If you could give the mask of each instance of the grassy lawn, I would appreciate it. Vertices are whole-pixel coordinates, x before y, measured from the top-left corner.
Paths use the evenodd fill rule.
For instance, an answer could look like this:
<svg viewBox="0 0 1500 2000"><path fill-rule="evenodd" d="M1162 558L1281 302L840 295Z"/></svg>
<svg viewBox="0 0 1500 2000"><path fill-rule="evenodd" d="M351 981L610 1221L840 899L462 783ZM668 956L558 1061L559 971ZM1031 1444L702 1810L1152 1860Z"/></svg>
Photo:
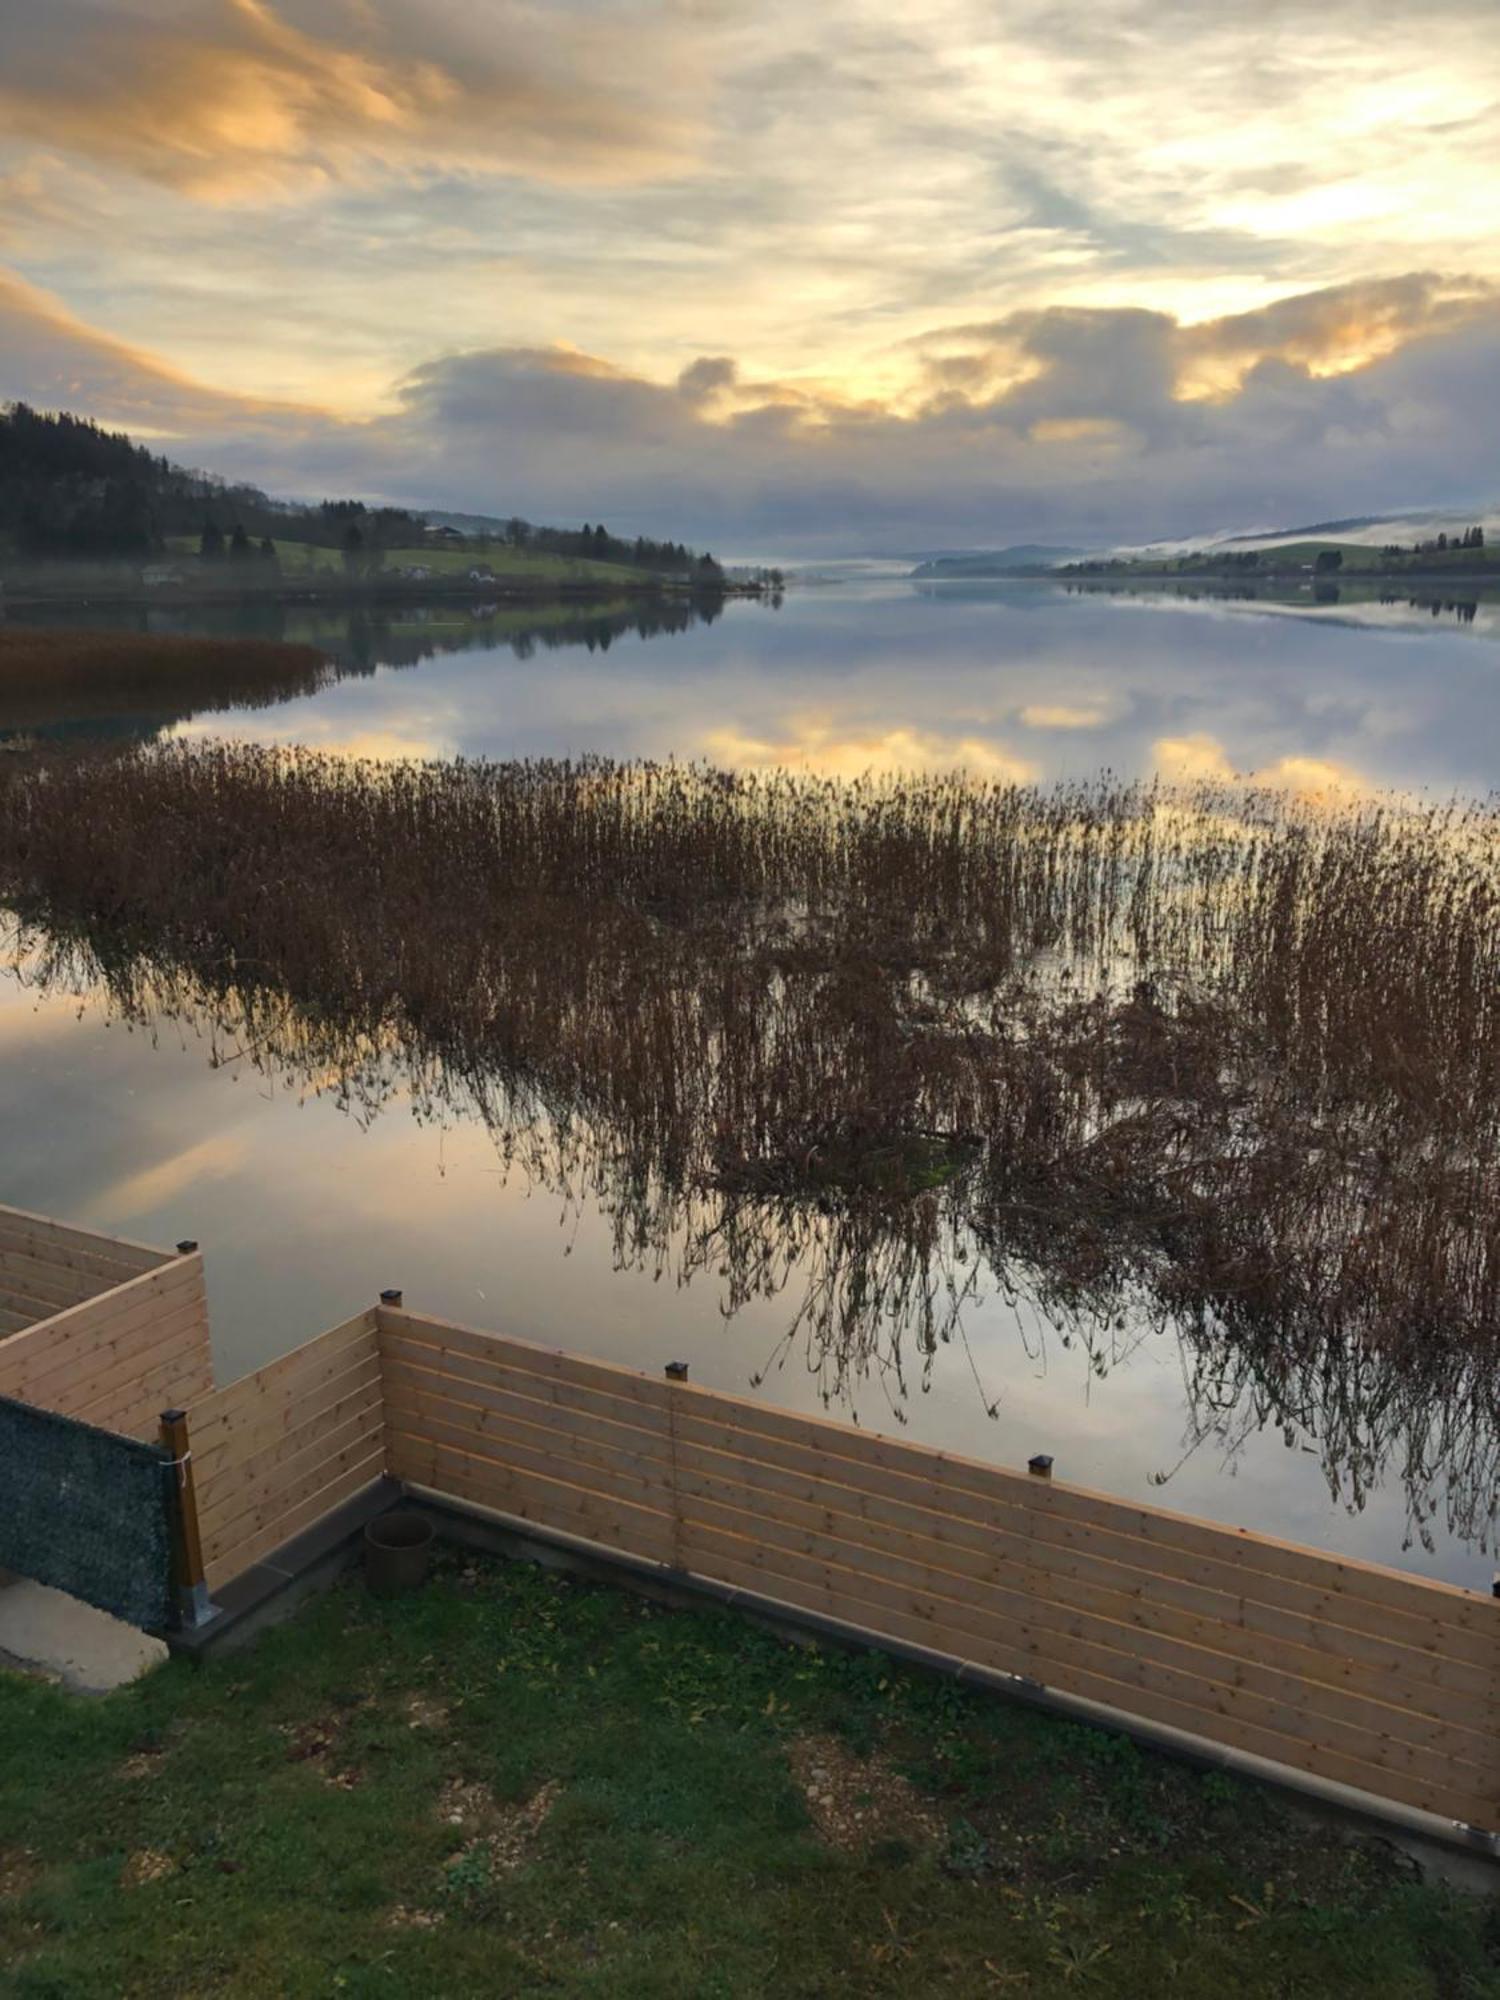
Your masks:
<svg viewBox="0 0 1500 2000"><path fill-rule="evenodd" d="M473 568L488 572L500 581L588 582L649 582L649 573L625 565L496 546L483 551L433 546L386 550L380 574L395 578L407 567L425 566L434 578L457 576L466 578ZM274 543L285 577L344 572L341 550L279 539ZM173 537L168 539L170 554L197 557L197 538Z"/></svg>
<svg viewBox="0 0 1500 2000"><path fill-rule="evenodd" d="M12 1675L0 1679L0 1987L6 1995L597 1995L601 1996L924 1995L1336 1996L1500 1996L1500 1912L1414 1884L1383 1844L1353 1846L1230 1780L1193 1774L1111 1739L866 1658L788 1648L727 1613L670 1611L521 1565L448 1555L420 1598L386 1606L345 1585L242 1656L199 1670L174 1664L105 1701L84 1701Z"/></svg>

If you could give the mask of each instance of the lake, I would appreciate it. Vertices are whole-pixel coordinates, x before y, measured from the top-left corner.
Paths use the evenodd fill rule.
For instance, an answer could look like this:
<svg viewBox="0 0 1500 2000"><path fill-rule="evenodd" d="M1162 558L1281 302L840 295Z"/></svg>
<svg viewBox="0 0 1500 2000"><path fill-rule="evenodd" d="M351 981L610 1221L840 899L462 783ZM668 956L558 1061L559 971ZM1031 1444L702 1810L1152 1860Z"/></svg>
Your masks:
<svg viewBox="0 0 1500 2000"><path fill-rule="evenodd" d="M435 606L382 621L328 610L273 613L276 635L323 644L336 666L316 690L254 709L57 716L57 728L122 738L227 736L377 757L639 756L833 771L966 765L985 775L1047 781L1112 771L1213 777L1253 769L1297 791L1489 793L1500 726L1500 622L1493 605L1414 604L1346 593L1334 604L1071 592L1048 584L926 585L870 574L792 589L781 606L731 600L715 618L618 606L531 611ZM652 1369L682 1358L697 1381L801 1408L819 1408L829 1356L786 1334L796 1285L723 1316L723 1286L711 1268L686 1283L619 1253L614 1220L585 1178L567 1200L504 1169L485 1124L462 1106L437 1115L393 1089L377 1107L322 1077L270 1076L201 1021L159 1019L151 1030L113 1018L97 990L38 983L28 961L0 981L1 1200L164 1242L194 1236L207 1254L220 1380L231 1379L398 1285L416 1308ZM1410 1540L1407 1495L1374 1416L1361 1506L1311 1430L1239 1397L1222 1406L1174 1334L1133 1323L1109 1328L1107 1353L1062 1341L1021 1295L981 1290L929 1367L888 1345L833 1398L833 1413L1012 1465L1044 1450L1071 1481L1481 1586L1493 1566L1472 1523L1450 1526L1439 1480L1427 1548ZM232 613L201 625L234 630Z"/></svg>

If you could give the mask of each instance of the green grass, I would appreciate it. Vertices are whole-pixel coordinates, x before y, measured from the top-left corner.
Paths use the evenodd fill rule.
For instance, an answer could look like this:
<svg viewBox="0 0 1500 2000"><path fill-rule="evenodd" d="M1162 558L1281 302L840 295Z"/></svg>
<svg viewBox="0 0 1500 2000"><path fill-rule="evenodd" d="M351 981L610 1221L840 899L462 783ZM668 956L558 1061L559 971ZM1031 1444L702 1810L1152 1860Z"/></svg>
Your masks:
<svg viewBox="0 0 1500 2000"><path fill-rule="evenodd" d="M434 578L467 577L471 569L487 570L499 581L583 582L640 584L649 580L649 573L630 566L496 546L484 551L437 546L386 550L381 574L394 578L406 567L425 566ZM274 544L285 576L343 573L344 565L340 550L278 539ZM169 552L176 556L197 555L197 538L175 536L168 541Z"/></svg>
<svg viewBox="0 0 1500 2000"><path fill-rule="evenodd" d="M571 1995L666 2000L671 1996L1113 1994L1135 1996L1361 1996L1361 2000L1500 1995L1500 1924L1493 1909L1409 1882L1384 1845L1354 1846L1224 1777L1201 1777L1106 1737L864 1657L788 1648L727 1613L670 1611L533 1568L445 1555L419 1598L381 1606L351 1583L242 1656L198 1670L174 1664L104 1701L81 1700L13 1675L0 1677L0 1987L17 2000L133 1995ZM847 1840L825 1840L803 1787L809 1740L835 1784Z"/></svg>

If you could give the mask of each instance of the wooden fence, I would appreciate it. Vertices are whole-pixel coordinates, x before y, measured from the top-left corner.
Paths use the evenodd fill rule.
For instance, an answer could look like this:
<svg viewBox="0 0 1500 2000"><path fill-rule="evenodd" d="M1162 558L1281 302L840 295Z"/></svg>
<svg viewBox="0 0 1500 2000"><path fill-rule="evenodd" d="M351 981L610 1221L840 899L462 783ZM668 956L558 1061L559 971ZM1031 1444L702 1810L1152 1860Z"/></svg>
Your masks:
<svg viewBox="0 0 1500 2000"><path fill-rule="evenodd" d="M385 1303L192 1409L189 1428L208 1580L222 1583L383 1474L461 1503L839 1621L873 1640L903 1642L1220 1746L1494 1835L1500 1832L1500 1603L1480 1594L736 1398L439 1321Z"/></svg>
<svg viewBox="0 0 1500 2000"><path fill-rule="evenodd" d="M116 1285L171 1261L171 1253L101 1235L16 1209L0 1206L0 1340L94 1297Z"/></svg>
<svg viewBox="0 0 1500 2000"><path fill-rule="evenodd" d="M165 1407L188 1405L160 1430L174 1476L178 1595L193 1617L208 1615L206 1598L381 1477L833 1620L875 1641L905 1643L1385 1800L1500 1836L1500 1602L1480 1594L671 1381L406 1312L397 1294L230 1387L213 1390L202 1259L190 1244L173 1254L0 1208L0 1396L127 1436L155 1437Z"/></svg>
<svg viewBox="0 0 1500 2000"><path fill-rule="evenodd" d="M90 1232L12 1209L0 1208L0 1394L128 1436L156 1436L159 1414L166 1405L189 1402L211 1387L213 1379L203 1261L196 1249L174 1253Z"/></svg>
<svg viewBox="0 0 1500 2000"><path fill-rule="evenodd" d="M191 1485L205 1578L210 1590L233 1578L379 1476L384 1466L382 1395L375 1312L373 1308L190 1407L187 1429L192 1471Z"/></svg>

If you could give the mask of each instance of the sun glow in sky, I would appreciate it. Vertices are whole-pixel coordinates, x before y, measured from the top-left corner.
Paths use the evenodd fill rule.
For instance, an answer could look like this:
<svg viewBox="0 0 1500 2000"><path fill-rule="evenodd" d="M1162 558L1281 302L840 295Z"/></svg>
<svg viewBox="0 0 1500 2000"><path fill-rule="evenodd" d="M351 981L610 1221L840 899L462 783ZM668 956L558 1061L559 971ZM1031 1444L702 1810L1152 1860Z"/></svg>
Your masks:
<svg viewBox="0 0 1500 2000"><path fill-rule="evenodd" d="M609 508L612 523L784 539L870 546L922 539L1161 533L1208 509L1208 525L1467 498L1496 456L1461 410L1498 377L1500 60L1492 0L1270 0L1251 14L1185 0L824 0L549 0L58 0L46 9L0 0L0 394L78 408L165 439L171 449L300 493L344 486L414 501L569 515Z"/></svg>

